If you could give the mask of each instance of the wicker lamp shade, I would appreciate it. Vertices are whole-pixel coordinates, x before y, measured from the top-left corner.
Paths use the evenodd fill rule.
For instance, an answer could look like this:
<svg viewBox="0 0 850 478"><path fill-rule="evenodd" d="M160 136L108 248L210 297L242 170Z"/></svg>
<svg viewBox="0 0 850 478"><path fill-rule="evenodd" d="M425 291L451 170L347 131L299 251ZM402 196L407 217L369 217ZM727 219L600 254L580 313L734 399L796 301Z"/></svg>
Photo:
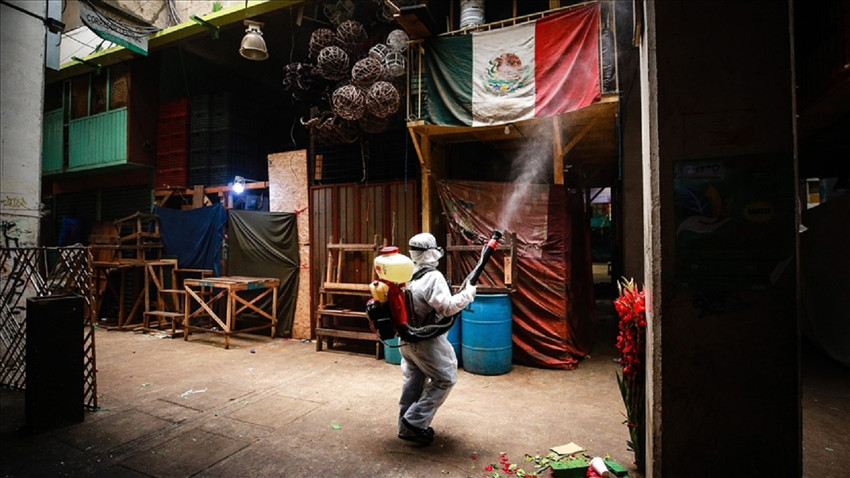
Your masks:
<svg viewBox="0 0 850 478"><path fill-rule="evenodd" d="M360 51L368 37L367 33L362 24L354 20L347 20L338 25L336 33L338 44L348 52L354 54Z"/></svg>
<svg viewBox="0 0 850 478"><path fill-rule="evenodd" d="M312 32L309 44L309 53L312 58L316 58L324 47L336 46L336 34L333 30L326 28L319 28Z"/></svg>
<svg viewBox="0 0 850 478"><path fill-rule="evenodd" d="M364 115L366 106L366 96L363 90L353 85L347 85L336 89L332 95L332 101L333 111L339 116L344 119L351 120L358 120Z"/></svg>
<svg viewBox="0 0 850 478"><path fill-rule="evenodd" d="M288 64L284 67L284 77L282 82L285 89L290 91L301 90L305 91L310 89L314 81L313 72L313 65L297 62L296 62Z"/></svg>
<svg viewBox="0 0 850 478"><path fill-rule="evenodd" d="M381 62L383 62L385 57L391 50L387 45L382 43L378 43L369 49L368 56Z"/></svg>
<svg viewBox="0 0 850 478"><path fill-rule="evenodd" d="M384 81L379 81L374 84L370 88L366 97L366 109L373 115L379 118L387 118L396 112L400 105L400 96L397 89L391 83Z"/></svg>
<svg viewBox="0 0 850 478"><path fill-rule="evenodd" d="M352 81L357 85L364 88L367 88L377 81L381 80L384 74L384 70L380 61L370 57L366 57L357 62L352 69Z"/></svg>
<svg viewBox="0 0 850 478"><path fill-rule="evenodd" d="M386 42L387 46L394 51L401 52L405 52L408 48L409 36L405 31L400 29L396 29L389 33Z"/></svg>
<svg viewBox="0 0 850 478"><path fill-rule="evenodd" d="M406 62L404 54L396 51L390 51L385 57L383 61L384 70L389 76L396 77L403 76L406 72Z"/></svg>
<svg viewBox="0 0 850 478"><path fill-rule="evenodd" d="M323 6L323 12L330 22L336 25L338 25L349 19L353 16L355 9L355 3L351 0L339 0L335 2L325 2Z"/></svg>
<svg viewBox="0 0 850 478"><path fill-rule="evenodd" d="M344 78L348 75L349 61L348 54L342 48L335 46L329 46L322 49L319 54L317 59L317 63L320 75L324 78L330 80L339 80Z"/></svg>

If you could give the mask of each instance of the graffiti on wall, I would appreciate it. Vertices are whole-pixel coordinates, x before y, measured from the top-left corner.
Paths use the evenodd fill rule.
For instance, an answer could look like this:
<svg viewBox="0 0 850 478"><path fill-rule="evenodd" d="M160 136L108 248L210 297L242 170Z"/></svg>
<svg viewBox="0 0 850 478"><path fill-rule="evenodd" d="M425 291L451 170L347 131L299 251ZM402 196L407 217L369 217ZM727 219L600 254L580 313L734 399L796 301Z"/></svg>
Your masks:
<svg viewBox="0 0 850 478"><path fill-rule="evenodd" d="M0 200L0 206L6 209L28 209L28 205L26 199L23 197L12 197L7 195L6 197Z"/></svg>
<svg viewBox="0 0 850 478"><path fill-rule="evenodd" d="M32 240L27 239L33 236L33 232L29 227L25 218L13 219L2 218L0 221L0 231L3 241L2 243L3 247L15 247L30 246L34 245Z"/></svg>

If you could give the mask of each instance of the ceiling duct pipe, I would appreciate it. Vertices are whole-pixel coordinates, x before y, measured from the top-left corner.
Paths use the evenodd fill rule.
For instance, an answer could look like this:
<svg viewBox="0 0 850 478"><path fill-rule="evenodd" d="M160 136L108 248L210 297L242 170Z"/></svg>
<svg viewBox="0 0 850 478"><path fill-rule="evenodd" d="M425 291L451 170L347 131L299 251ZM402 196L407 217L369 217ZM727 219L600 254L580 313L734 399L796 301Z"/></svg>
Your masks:
<svg viewBox="0 0 850 478"><path fill-rule="evenodd" d="M462 29L479 26L485 24L484 9L484 0L461 0L460 5L460 29Z"/></svg>

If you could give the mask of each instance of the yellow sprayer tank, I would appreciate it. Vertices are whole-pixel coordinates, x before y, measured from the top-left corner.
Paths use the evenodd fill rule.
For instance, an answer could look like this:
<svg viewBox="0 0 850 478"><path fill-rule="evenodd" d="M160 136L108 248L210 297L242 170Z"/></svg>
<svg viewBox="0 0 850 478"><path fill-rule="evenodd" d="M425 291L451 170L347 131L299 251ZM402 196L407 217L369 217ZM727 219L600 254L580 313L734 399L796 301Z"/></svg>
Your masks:
<svg viewBox="0 0 850 478"><path fill-rule="evenodd" d="M380 254L375 258L374 263L375 270L379 278L385 280L399 284L407 282L412 278L414 265L410 258L398 252L399 248L396 246L388 246L380 249Z"/></svg>

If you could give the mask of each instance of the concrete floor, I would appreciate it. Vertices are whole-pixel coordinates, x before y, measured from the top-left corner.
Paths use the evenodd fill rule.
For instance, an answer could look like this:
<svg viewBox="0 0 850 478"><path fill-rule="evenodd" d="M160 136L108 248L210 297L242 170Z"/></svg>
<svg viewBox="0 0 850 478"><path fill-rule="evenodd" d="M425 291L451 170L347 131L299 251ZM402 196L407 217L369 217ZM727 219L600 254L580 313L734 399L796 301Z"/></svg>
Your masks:
<svg viewBox="0 0 850 478"><path fill-rule="evenodd" d="M232 339L230 351L223 348L223 338L207 334L193 334L188 342L146 334L98 329L96 336L100 411L87 412L83 423L25 437L16 431L25 424L23 392L3 390L0 405L0 477L74 476L169 477L201 476L406 477L486 477L485 465L499 462L499 452L528 472L535 468L523 456L547 453L550 447L574 442L586 448L591 456L607 454L635 474L632 455L625 446L628 434L623 422L623 408L614 376L619 369L611 339L616 322L605 314L599 322L601 339L592 355L573 371L555 371L516 366L505 375L485 376L461 372L455 388L432 424L438 434L435 443L426 448L396 438L397 403L401 380L399 366L376 360L372 354L340 350L317 352L313 343L249 335ZM803 427L804 477L843 476L850 461L850 376L847 369L807 347L804 356Z"/></svg>

